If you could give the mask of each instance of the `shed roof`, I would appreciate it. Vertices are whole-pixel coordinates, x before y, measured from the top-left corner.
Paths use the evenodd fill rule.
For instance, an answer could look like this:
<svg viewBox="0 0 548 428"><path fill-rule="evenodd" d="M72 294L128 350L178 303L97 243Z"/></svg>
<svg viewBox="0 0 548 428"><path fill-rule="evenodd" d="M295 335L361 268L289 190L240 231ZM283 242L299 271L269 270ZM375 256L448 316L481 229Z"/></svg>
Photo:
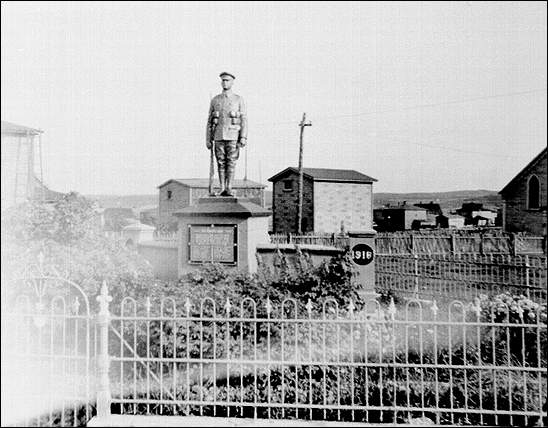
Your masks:
<svg viewBox="0 0 548 428"><path fill-rule="evenodd" d="M378 181L378 180L354 170L340 169L316 168L303 168L303 174L316 181L350 182L372 183ZM279 180L290 172L298 173L300 171L295 167L289 167L268 179L272 182Z"/></svg>
<svg viewBox="0 0 548 428"><path fill-rule="evenodd" d="M532 160L513 178L499 193L499 194L503 195L508 192L517 181L530 170L531 166L532 167L542 160L542 158L547 156L547 148L545 148Z"/></svg>
<svg viewBox="0 0 548 428"><path fill-rule="evenodd" d="M37 135L43 133L43 131L38 129L28 127L11 123L6 121L1 121L1 133L5 135L13 135L17 136L30 134L31 135Z"/></svg>
<svg viewBox="0 0 548 428"><path fill-rule="evenodd" d="M159 185L158 188L160 188L172 182L176 182L185 186L193 188L209 188L209 178L190 178L188 179L171 179ZM235 179L233 183L232 188L236 189L239 188L265 188L266 186L262 184L249 180ZM218 184L215 180L216 186Z"/></svg>

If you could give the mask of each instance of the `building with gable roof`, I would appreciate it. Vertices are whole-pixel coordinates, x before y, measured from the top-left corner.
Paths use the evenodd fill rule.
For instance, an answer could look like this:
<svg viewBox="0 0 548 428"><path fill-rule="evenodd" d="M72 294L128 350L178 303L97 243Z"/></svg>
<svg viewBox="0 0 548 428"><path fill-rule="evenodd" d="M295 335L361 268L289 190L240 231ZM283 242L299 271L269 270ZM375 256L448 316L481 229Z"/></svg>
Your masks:
<svg viewBox="0 0 548 428"><path fill-rule="evenodd" d="M307 233L337 233L350 230L372 230L372 187L376 179L354 170L315 168L303 168L303 191L302 232ZM297 233L299 170L294 167L289 167L268 179L273 183L273 233Z"/></svg>
<svg viewBox="0 0 548 428"><path fill-rule="evenodd" d="M508 232L528 232L532 234L546 236L547 232L547 151L546 147L499 192L503 199L503 229Z"/></svg>
<svg viewBox="0 0 548 428"><path fill-rule="evenodd" d="M192 178L188 179L171 179L158 186L159 191L158 220L161 223L177 223L173 213L196 203L201 198L209 195L209 179ZM265 200L264 189L266 186L250 180L243 180L235 179L233 185L233 189L235 197L248 199L252 202L265 208Z"/></svg>

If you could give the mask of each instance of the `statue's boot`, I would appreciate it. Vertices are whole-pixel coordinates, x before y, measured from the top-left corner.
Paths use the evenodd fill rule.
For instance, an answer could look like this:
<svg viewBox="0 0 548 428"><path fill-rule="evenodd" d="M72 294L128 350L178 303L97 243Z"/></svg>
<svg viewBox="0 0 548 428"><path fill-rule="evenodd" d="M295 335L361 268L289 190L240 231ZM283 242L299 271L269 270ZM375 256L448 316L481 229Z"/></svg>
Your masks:
<svg viewBox="0 0 548 428"><path fill-rule="evenodd" d="M222 196L226 196L226 180L225 171L221 170L218 171L220 186L220 190L219 195Z"/></svg>
<svg viewBox="0 0 548 428"><path fill-rule="evenodd" d="M226 196L234 196L233 190L232 189L232 185L234 174L234 172L232 171L227 171L226 178L226 185L225 189Z"/></svg>

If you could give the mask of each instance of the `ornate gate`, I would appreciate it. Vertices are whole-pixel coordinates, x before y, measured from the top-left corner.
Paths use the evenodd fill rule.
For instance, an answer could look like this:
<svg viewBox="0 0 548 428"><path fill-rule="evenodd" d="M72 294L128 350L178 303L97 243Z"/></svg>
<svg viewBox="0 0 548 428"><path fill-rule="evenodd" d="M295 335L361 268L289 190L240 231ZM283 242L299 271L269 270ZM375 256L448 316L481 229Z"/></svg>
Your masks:
<svg viewBox="0 0 548 428"><path fill-rule="evenodd" d="M29 271L21 278L3 285L2 314L2 426L84 426L92 416L94 396L91 382L92 358L94 354L92 320L88 299L80 286L54 273L44 271L42 259L38 267Z"/></svg>

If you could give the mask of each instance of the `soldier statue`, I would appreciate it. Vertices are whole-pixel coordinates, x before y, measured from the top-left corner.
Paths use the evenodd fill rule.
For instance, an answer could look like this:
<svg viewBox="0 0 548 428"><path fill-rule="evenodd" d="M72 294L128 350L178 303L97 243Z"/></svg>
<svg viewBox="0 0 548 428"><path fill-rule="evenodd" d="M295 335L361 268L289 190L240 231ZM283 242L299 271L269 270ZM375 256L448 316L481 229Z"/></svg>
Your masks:
<svg viewBox="0 0 548 428"><path fill-rule="evenodd" d="M245 146L247 141L247 113L244 99L240 96L233 93L231 89L235 78L231 73L224 72L219 75L223 92L211 99L208 117L206 135L206 147L216 156L221 196L233 196L232 187L235 171L235 165L239 155L239 148ZM210 184L214 173L211 171Z"/></svg>

